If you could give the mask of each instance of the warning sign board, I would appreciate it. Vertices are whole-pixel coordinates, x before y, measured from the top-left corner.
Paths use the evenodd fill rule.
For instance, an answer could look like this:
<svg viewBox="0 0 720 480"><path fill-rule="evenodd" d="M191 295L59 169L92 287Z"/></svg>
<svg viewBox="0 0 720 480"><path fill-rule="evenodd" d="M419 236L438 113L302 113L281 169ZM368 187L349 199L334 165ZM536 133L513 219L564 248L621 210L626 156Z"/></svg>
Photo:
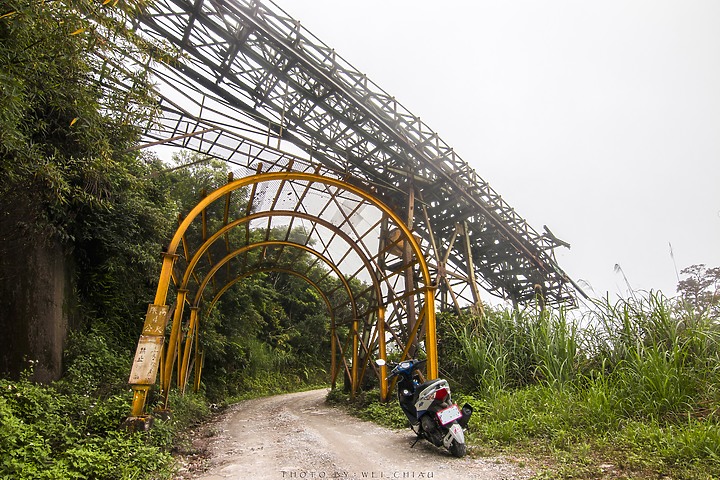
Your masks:
<svg viewBox="0 0 720 480"><path fill-rule="evenodd" d="M155 383L159 362L164 340L164 336L153 336L141 335L136 352L129 380L129 384L136 384L151 385Z"/></svg>

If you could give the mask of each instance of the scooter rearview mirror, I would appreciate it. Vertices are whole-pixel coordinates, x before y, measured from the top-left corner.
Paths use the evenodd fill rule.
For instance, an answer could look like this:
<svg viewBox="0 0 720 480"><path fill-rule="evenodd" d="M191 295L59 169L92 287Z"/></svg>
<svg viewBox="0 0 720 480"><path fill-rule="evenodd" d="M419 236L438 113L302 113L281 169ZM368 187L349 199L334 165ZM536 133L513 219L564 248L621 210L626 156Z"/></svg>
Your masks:
<svg viewBox="0 0 720 480"><path fill-rule="evenodd" d="M378 366L382 366L386 365L386 364L385 360L381 359L377 359L375 362Z"/></svg>

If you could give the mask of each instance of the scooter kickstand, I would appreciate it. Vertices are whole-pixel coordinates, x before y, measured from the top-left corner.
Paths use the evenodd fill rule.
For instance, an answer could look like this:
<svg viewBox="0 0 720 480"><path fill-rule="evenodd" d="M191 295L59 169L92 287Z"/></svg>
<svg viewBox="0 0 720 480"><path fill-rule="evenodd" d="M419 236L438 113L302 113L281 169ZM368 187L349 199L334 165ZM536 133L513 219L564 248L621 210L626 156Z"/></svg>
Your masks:
<svg viewBox="0 0 720 480"><path fill-rule="evenodd" d="M420 430L415 430L415 428L411 423L410 427L413 432L414 433L415 433L417 437L415 441L411 446L412 449L422 438L422 434L421 436Z"/></svg>

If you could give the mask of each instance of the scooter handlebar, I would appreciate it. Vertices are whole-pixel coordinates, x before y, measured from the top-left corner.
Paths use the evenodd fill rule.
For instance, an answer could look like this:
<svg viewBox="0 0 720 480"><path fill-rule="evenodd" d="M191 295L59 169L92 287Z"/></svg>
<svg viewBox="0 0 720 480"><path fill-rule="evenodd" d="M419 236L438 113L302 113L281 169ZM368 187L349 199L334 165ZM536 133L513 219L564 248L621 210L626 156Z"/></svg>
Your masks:
<svg viewBox="0 0 720 480"><path fill-rule="evenodd" d="M386 366L391 369L390 373L386 378L387 381L394 377L400 375L400 372L395 370L402 362L398 363L387 363ZM426 359L420 360L411 359L410 361L413 362L412 367L412 371L417 369L428 361Z"/></svg>

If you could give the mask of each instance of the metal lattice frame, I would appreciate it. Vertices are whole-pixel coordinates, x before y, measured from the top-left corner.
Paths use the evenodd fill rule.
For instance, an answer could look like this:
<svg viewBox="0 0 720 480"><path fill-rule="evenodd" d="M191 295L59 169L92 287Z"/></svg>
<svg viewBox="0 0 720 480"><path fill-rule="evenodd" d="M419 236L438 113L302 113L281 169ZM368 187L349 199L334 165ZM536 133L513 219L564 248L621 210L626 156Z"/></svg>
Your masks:
<svg viewBox="0 0 720 480"><path fill-rule="evenodd" d="M328 309L331 322L331 379L334 384L341 369L346 372L354 396L367 372L375 368L384 398L388 390L385 368L371 362L371 358L385 358L388 342L406 359L422 342L428 361L428 375L433 379L439 374L435 334L434 286L422 250L402 219L370 193L330 174L321 167L297 160L285 170L265 171L259 163L255 174L236 179L230 174L229 183L204 197L181 222L164 255L162 271L154 303L150 307L138 346L130 378L134 394L132 416L142 417L147 394L159 370L161 389L166 399L177 371L176 385L184 392L194 369L195 389L199 388L202 363L200 324L218 300L229 288L251 275L277 273L294 275L303 279L319 292ZM244 211L231 211L232 200L240 194L246 206ZM382 239L382 229L388 223L397 234L391 239ZM344 343L335 328L346 325L350 334ZM176 298L173 308L166 304L172 289ZM165 335L168 320L172 326L166 343ZM271 150L265 150L264 158L270 158Z"/></svg>
<svg viewBox="0 0 720 480"><path fill-rule="evenodd" d="M480 304L479 284L491 294L517 302L526 302L541 293L548 304L574 303L574 284L557 264L552 249L564 244L547 231L542 235L531 227L428 126L273 3L248 0L158 0L137 21L136 30L141 36L170 45L178 51L177 58L164 64L149 65L158 81L161 118L145 129L146 146L159 143L188 148L249 168L259 152L252 140L265 142L285 140L328 170L346 176L347 180L370 190L402 216L421 242L438 286L437 295L443 307Z"/></svg>

